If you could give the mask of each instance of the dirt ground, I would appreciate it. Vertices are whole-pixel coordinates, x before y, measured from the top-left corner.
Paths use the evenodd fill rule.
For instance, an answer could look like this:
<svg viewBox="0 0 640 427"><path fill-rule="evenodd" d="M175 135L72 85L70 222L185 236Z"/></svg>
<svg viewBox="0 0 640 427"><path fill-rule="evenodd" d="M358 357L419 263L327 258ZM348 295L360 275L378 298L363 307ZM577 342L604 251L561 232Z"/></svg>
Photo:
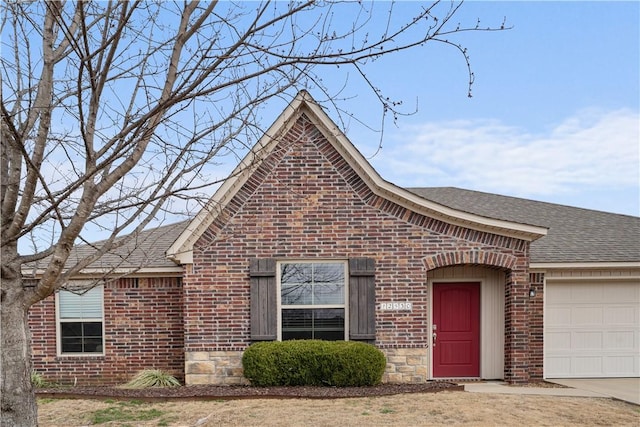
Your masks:
<svg viewBox="0 0 640 427"><path fill-rule="evenodd" d="M640 407L611 399L522 395L506 395L471 393L460 391L441 391L436 393L407 393L395 395L329 399L289 398L265 398L259 397L206 400L174 400L163 402L137 402L138 410L155 411L153 419L145 421L111 421L100 425L111 426L338 426L359 426L489 425L520 426L613 426L640 426ZM90 425L94 413L126 405L126 401L111 399L55 399L42 396L39 400L39 426L44 427L62 426L66 427Z"/></svg>

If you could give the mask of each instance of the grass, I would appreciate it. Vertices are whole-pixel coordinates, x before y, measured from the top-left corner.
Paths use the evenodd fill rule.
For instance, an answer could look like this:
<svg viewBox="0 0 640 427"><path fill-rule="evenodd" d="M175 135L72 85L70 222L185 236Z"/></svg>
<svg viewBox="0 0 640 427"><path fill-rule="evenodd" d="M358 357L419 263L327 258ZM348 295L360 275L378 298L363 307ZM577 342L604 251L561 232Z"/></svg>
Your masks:
<svg viewBox="0 0 640 427"><path fill-rule="evenodd" d="M91 421L92 424L102 424L112 422L145 421L148 421L160 418L166 413L154 408L150 409L144 409L143 404L145 403L138 401L129 401L125 402L119 402L112 406L92 412ZM162 423L167 426L166 421L162 421Z"/></svg>
<svg viewBox="0 0 640 427"><path fill-rule="evenodd" d="M119 401L112 399L57 399L47 402L39 400L38 420L41 427L92 425L101 427L111 426L132 427L137 425L174 427L192 425L201 420L217 426L259 425L263 427L283 425L283 414L287 414L285 424L290 425L442 425L450 424L511 426L546 425L597 426L620 425L637 426L639 410L637 406L610 399L525 395L496 395L455 391L439 393L414 393L366 398L344 399L234 399L220 403L209 399L161 402Z"/></svg>

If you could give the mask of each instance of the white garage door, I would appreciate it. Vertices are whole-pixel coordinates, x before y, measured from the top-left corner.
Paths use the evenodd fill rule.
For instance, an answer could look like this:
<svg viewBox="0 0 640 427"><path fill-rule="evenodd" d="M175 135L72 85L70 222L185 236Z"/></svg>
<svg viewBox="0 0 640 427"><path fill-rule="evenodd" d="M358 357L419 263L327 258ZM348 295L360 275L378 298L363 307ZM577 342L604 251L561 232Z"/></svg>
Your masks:
<svg viewBox="0 0 640 427"><path fill-rule="evenodd" d="M640 377L640 283L634 282L584 283L548 282L545 295L545 330L544 345L545 351L544 368L545 378Z"/></svg>

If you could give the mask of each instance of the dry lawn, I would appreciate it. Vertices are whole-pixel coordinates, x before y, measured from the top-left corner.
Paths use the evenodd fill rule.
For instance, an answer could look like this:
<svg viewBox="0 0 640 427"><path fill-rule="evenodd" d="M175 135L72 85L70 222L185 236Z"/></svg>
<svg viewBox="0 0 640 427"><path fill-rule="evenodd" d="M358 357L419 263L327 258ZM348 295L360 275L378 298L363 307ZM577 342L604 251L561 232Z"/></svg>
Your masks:
<svg viewBox="0 0 640 427"><path fill-rule="evenodd" d="M39 423L41 427L65 426L84 426L98 422L93 418L98 411L113 410L117 412L123 409L131 410L133 414L147 415L148 420L110 421L100 424L106 426L355 426L405 426L450 425L559 426L594 425L611 426L640 426L640 407L609 399L593 398L484 394L455 391L434 393L410 394L391 396L336 399L250 399L206 401L173 401L161 403L134 403L110 400L65 400L39 399Z"/></svg>

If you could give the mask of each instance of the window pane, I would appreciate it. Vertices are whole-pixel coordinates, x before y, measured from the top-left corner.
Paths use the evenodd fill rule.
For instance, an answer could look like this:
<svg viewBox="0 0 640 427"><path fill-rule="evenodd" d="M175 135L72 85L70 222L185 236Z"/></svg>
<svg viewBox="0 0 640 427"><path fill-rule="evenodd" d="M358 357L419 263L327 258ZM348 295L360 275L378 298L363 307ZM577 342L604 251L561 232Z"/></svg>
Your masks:
<svg viewBox="0 0 640 427"><path fill-rule="evenodd" d="M344 283L333 283L331 284L318 284L314 285L314 292L313 290L314 299L313 301L314 305L339 304L344 304Z"/></svg>
<svg viewBox="0 0 640 427"><path fill-rule="evenodd" d="M102 352L103 347L102 326L102 322L63 322L60 324L61 336L61 349L63 353L97 353Z"/></svg>
<svg viewBox="0 0 640 427"><path fill-rule="evenodd" d="M78 337L79 338L67 338L63 337L61 341L61 349L63 353L82 353L82 338Z"/></svg>
<svg viewBox="0 0 640 427"><path fill-rule="evenodd" d="M345 322L344 309L286 309L282 311L282 340L297 339L312 339L343 340L345 331L344 326Z"/></svg>
<svg viewBox="0 0 640 427"><path fill-rule="evenodd" d="M335 331L340 331L344 332L344 326L345 322L344 315L344 309L314 309L313 312L313 323L314 330Z"/></svg>
<svg viewBox="0 0 640 427"><path fill-rule="evenodd" d="M83 325L83 334L84 336L88 336L101 337L102 335L102 323L100 322L84 322Z"/></svg>
<svg viewBox="0 0 640 427"><path fill-rule="evenodd" d="M313 279L314 283L344 283L344 265L341 263L318 263L313 265Z"/></svg>
<svg viewBox="0 0 640 427"><path fill-rule="evenodd" d="M59 306L60 314L60 318L82 318L81 299L80 295L67 291L61 290L58 295Z"/></svg>
<svg viewBox="0 0 640 427"><path fill-rule="evenodd" d="M294 309L292 310L283 310L282 315L282 340L301 339L313 339L313 325L312 310L308 309Z"/></svg>
<svg viewBox="0 0 640 427"><path fill-rule="evenodd" d="M85 338L83 344L85 354L86 353L98 353L102 352L102 338Z"/></svg>
<svg viewBox="0 0 640 427"><path fill-rule="evenodd" d="M341 305L345 303L345 276L343 263L293 263L289 264L281 264L281 305Z"/></svg>
<svg viewBox="0 0 640 427"><path fill-rule="evenodd" d="M281 288L281 292L282 302L280 302L284 305L308 305L312 304L311 286L307 285L299 284L287 285L283 284Z"/></svg>
<svg viewBox="0 0 640 427"><path fill-rule="evenodd" d="M288 309L282 311L282 325L283 331L304 330L311 330L312 326L312 319L311 310L307 309L294 309L290 310Z"/></svg>
<svg viewBox="0 0 640 427"><path fill-rule="evenodd" d="M285 264L281 264L281 284L294 284L307 283L311 282L312 275L311 264L307 263L289 263Z"/></svg>
<svg viewBox="0 0 640 427"><path fill-rule="evenodd" d="M326 331L322 330L324 331L315 331L314 335L314 339L317 339L331 341L342 341L345 339L345 335L343 330L337 331Z"/></svg>
<svg viewBox="0 0 640 427"><path fill-rule="evenodd" d="M61 331L62 337L82 337L82 322L62 322L61 325Z"/></svg>
<svg viewBox="0 0 640 427"><path fill-rule="evenodd" d="M71 318L102 318L102 298L103 292L101 286L90 289L84 293L78 293L62 290L58 292L60 318L64 319Z"/></svg>

